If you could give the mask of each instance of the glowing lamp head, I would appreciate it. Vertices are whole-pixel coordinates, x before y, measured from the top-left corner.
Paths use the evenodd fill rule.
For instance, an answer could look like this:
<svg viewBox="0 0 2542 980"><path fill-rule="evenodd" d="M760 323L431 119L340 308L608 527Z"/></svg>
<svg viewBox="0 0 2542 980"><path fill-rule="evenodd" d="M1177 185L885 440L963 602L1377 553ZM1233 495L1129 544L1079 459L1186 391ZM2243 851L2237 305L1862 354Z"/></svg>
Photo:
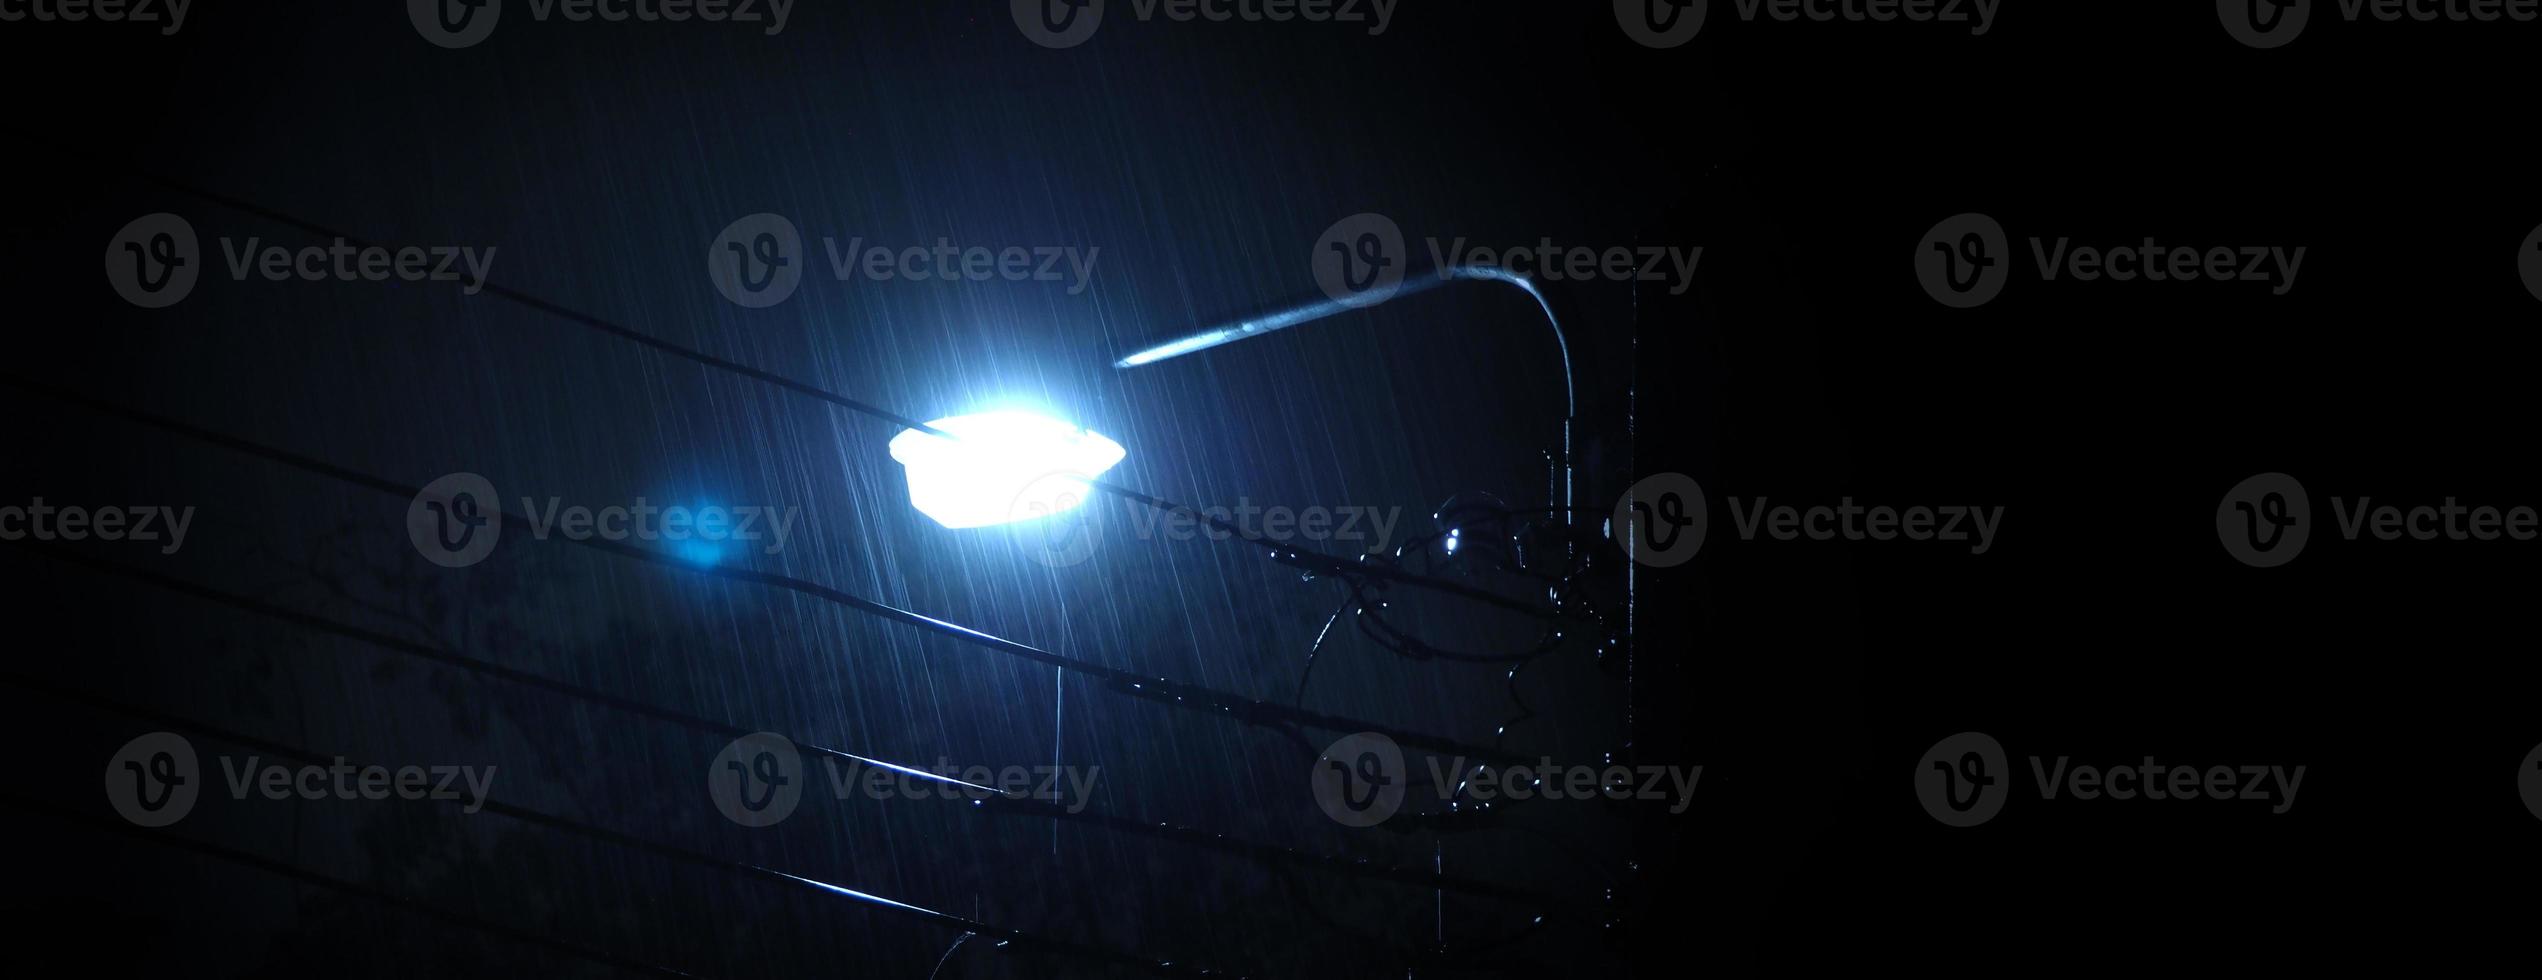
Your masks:
<svg viewBox="0 0 2542 980"><path fill-rule="evenodd" d="M889 442L890 455L905 467L912 506L945 527L957 529L1005 524L1048 517L1080 506L1091 492L1088 482L1124 460L1127 451L1113 440L1059 420L1020 411L998 411L937 419L926 424L951 438L915 429L905 430Z"/></svg>

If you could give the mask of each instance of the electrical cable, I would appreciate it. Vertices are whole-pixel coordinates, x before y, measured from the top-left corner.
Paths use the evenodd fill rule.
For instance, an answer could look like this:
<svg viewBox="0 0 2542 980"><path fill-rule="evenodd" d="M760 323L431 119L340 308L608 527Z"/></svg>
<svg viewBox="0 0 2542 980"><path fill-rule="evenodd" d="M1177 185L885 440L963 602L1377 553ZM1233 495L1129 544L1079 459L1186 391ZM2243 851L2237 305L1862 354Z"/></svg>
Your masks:
<svg viewBox="0 0 2542 980"><path fill-rule="evenodd" d="M1549 625L1538 646L1515 654L1477 655L1435 648L1394 628L1383 616L1384 602L1369 600L1365 590L1371 581L1404 584L1538 617L1556 619L1570 578L1554 589L1555 613L1493 593L1367 560L1353 561L1264 539L1233 523L1156 496L1100 481L1088 481L1092 487L1152 508L1200 520L1248 544L1268 550L1274 560L1343 581L1351 597L1325 623L1307 657L1291 708L1298 716L1273 718L1279 706L1163 679L1149 681L1134 674L1084 662L806 582L752 571L728 576L782 588L1026 658L1040 660L1062 671L1094 673L1135 695L1170 704L1210 708L1252 724L1270 725L1302 740L1297 726L1373 731L1417 747L1450 750L1487 760L1508 760L1501 748L1509 727L1535 715L1516 688L1519 671L1562 642L1561 627ZM1507 674L1510 696L1520 713L1497 728L1490 752L1474 752L1470 746L1302 712L1305 686L1316 656L1342 610L1355 606L1355 626L1379 645L1405 658L1512 664ZM688 348L492 283L473 283L484 291L622 340L908 428L951 439L951 435L905 415L770 372ZM1560 345L1565 373L1567 406L1562 463L1566 506L1574 490L1570 441L1576 407L1567 342L1550 300L1526 279L1484 269L1456 269L1440 278L1505 281L1526 290L1542 307ZM185 194L324 236L355 242L349 235L269 209L166 178L152 178ZM600 549L667 564L662 556L624 545ZM403 491L383 481L354 479L379 490ZM344 470L325 474L342 478L364 476ZM252 444L214 439L235 449ZM1563 506L1567 523L1576 508Z"/></svg>
<svg viewBox="0 0 2542 980"><path fill-rule="evenodd" d="M212 843L144 828L124 821L108 820L13 794L0 794L0 804L99 830L189 851L297 881L400 908L429 918L492 934L513 942L532 945L631 973L677 978L698 978L697 974L621 957L610 953L448 910L417 899L315 872L288 863Z"/></svg>
<svg viewBox="0 0 2542 980"><path fill-rule="evenodd" d="M1355 719L1318 713L1164 678L1157 678L1060 654L869 599L808 580L725 565L702 565L675 555L596 537L562 538L568 544L706 576L772 587L936 633L1003 654L1095 677L1133 697L1235 719L1253 725L1295 724L1329 731L1379 733L1404 744L1440 752L1506 761L1524 761L1504 752ZM0 384L129 422L169 432L401 498L413 500L423 489L156 414L118 405L9 372L0 372ZM507 525L528 529L533 526L528 516L495 512Z"/></svg>
<svg viewBox="0 0 2542 980"><path fill-rule="evenodd" d="M1217 976L1217 972L1086 943L1040 936L902 902L835 884L657 841L486 798L470 800L447 800L529 824L655 855L666 859L853 900L874 911L932 925L955 928L1032 949L1170 976ZM0 684L116 714L311 765L367 767L342 755L325 755L140 706L126 704L13 671L0 671Z"/></svg>
<svg viewBox="0 0 2542 980"><path fill-rule="evenodd" d="M903 414L813 385L678 344L498 284L467 281L485 293L655 351L798 394L883 421L951 440L959 437ZM1186 519L1197 519L1250 545L1267 550L1276 561L1327 574L1338 574L1356 567L1347 559L1266 539L1223 519L1151 494L1099 480L1087 480L1089 487ZM157 174L142 174L145 178L177 192L313 234L365 248L376 246L363 239L256 204ZM1373 570L1366 574L1532 615L1541 611L1493 594L1454 583L1411 576L1387 570ZM1568 349L1562 351L1567 369ZM1535 294L1532 285L1521 284Z"/></svg>

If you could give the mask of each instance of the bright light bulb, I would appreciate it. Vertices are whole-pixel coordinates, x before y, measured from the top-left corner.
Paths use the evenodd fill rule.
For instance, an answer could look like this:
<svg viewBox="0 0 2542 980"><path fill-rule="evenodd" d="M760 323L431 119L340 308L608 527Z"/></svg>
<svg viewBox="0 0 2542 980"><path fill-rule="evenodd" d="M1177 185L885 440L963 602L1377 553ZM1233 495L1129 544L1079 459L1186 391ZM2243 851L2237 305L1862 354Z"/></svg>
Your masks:
<svg viewBox="0 0 2542 980"><path fill-rule="evenodd" d="M912 506L946 528L982 527L1033 520L1065 512L1083 504L1092 491L1088 483L1123 460L1127 451L1115 441L1060 420L1021 411L998 411L936 419L927 424L951 438L913 429L905 430L889 442L890 455L905 467Z"/></svg>

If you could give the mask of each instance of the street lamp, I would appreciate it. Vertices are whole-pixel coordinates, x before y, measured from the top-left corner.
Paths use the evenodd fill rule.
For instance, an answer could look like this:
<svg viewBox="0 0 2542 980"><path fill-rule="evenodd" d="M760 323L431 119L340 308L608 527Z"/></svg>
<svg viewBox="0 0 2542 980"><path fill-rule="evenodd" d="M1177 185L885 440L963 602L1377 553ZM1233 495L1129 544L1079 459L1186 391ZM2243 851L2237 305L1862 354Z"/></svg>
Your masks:
<svg viewBox="0 0 2542 980"><path fill-rule="evenodd" d="M1573 523L1576 484L1573 433L1577 417L1577 382L1557 300L1531 278L1502 268L1487 266L1459 266L1406 275L1399 285L1345 296L1320 296L1158 343L1117 359L1114 368L1124 370L1151 365L1231 343L1268 334L1460 282L1496 282L1518 288L1536 302L1550 328L1561 361L1565 390L1559 484L1552 495L1559 499L1565 523Z"/></svg>
<svg viewBox="0 0 2542 980"><path fill-rule="evenodd" d="M905 467L912 506L944 527L954 529L993 526L1047 517L1081 506L1090 492L1089 482L1124 460L1127 451L1116 441L1061 420L1019 410L1004 410L941 418L900 433L887 444L891 456Z"/></svg>

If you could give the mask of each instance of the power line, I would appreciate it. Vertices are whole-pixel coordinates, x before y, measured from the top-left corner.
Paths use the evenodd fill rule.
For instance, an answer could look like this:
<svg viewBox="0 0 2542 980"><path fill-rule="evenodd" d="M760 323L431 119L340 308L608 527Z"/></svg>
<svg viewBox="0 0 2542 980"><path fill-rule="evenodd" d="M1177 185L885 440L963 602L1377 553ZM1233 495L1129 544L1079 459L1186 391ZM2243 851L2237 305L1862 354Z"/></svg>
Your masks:
<svg viewBox="0 0 2542 980"><path fill-rule="evenodd" d="M437 663L721 737L741 737L761 730L684 713L457 653L161 573L97 559L60 546L13 542L16 546L56 560L371 646L386 652ZM1199 828L1134 820L1087 811L1072 812L1057 803L1001 793L991 788L787 737L803 752L864 763L992 793L972 809L994 814L1009 813L1082 823L1130 835L1213 850L1263 863L1315 867L1348 875L1518 902L1546 910L1565 906L1560 900L1514 888L1402 867L1384 866L1234 838Z"/></svg>
<svg viewBox="0 0 2542 980"><path fill-rule="evenodd" d="M670 554L594 537L563 539L570 544L696 574L772 587L930 631L1007 655L1099 678L1121 692L1161 704L1227 717L1258 726L1383 734L1399 743L1440 753L1515 765L1530 761L1497 748L1468 745L1455 740L1249 698L1203 686L1154 677L1078 659L865 598L821 584L784 575L721 565L702 565ZM413 500L423 489L168 417L123 406L11 373L0 372L0 383L114 418L177 434L404 499ZM527 516L496 512L508 525L528 529L534 526Z"/></svg>
<svg viewBox="0 0 2542 980"><path fill-rule="evenodd" d="M810 582L762 572L672 562L668 556L612 541L571 539L580 544L628 557L783 589L944 634L1006 654L1104 678L1133 696L1225 714L1245 722L1275 728L1302 742L1298 727L1377 732L1406 745L1507 764L1514 758L1500 748L1510 725L1533 714L1516 692L1517 674L1562 635L1559 626L1548 626L1546 643L1516 657L1507 679L1521 715L1497 729L1490 749L1304 711L1302 705L1284 706L1078 660ZM1343 581L1362 610L1369 606L1362 590L1371 581L1401 583L1557 623L1561 614L1467 585L1414 574L1370 556L1346 559L1265 539L1228 521L1161 497L1101 481L1087 481L1094 488L1157 510L1197 518L1249 545L1264 549L1274 561ZM504 286L476 282L481 290L614 338L912 429L951 439L951 435L903 414L774 373L679 345ZM245 451L402 496L414 497L414 490L355 471L138 412L89 401L93 409L203 437ZM308 221L164 177L153 178L177 191L315 234L361 245L360 239ZM1461 657L1397 636L1392 643L1373 628L1384 624L1362 621L1359 627L1400 656L1417 647L1422 654L1489 662L1505 658ZM524 516L503 515L507 524L526 525ZM1565 468L1571 467L1566 421Z"/></svg>
<svg viewBox="0 0 2542 980"><path fill-rule="evenodd" d="M123 821L104 819L11 794L0 794L0 803L56 819L200 854L323 888L372 900L437 920L496 935L504 939L559 952L632 973L675 978L697 978L697 974L621 957L615 954L448 910L417 899L323 874L263 856L183 836L152 831Z"/></svg>
<svg viewBox="0 0 2542 980"><path fill-rule="evenodd" d="M1378 579L1428 590L1541 618L1546 613L1535 606L1459 583L1410 573L1371 562L1349 560L1315 550L1269 540L1231 522L1165 498L1100 480L1088 480L1089 487L1186 519L1196 519L1247 544L1266 550L1275 561L1320 574ZM958 438L907 415L801 381L687 347L561 305L504 285L470 282L486 293L658 352L769 385L883 421L950 439ZM144 174L146 178L178 192L316 235L361 247L376 247L365 239L250 202L160 175Z"/></svg>
<svg viewBox="0 0 2542 980"><path fill-rule="evenodd" d="M770 372L672 343L542 299L497 283L469 282L482 291L621 339L713 368L781 388L875 418L941 436L950 435L927 424L874 405ZM326 238L340 239L350 245L365 248L377 247L366 240L236 198L158 175L143 175L150 180L184 194Z"/></svg>
<svg viewBox="0 0 2542 980"><path fill-rule="evenodd" d="M490 799L446 800L535 825L689 864L849 899L885 914L973 933L1034 949L1172 976L1216 976L1216 972L1089 944L1041 936L903 902L824 881L720 857ZM366 766L341 755L323 755L259 737L225 730L202 722L113 700L12 671L0 671L0 683L149 723L308 764Z"/></svg>

